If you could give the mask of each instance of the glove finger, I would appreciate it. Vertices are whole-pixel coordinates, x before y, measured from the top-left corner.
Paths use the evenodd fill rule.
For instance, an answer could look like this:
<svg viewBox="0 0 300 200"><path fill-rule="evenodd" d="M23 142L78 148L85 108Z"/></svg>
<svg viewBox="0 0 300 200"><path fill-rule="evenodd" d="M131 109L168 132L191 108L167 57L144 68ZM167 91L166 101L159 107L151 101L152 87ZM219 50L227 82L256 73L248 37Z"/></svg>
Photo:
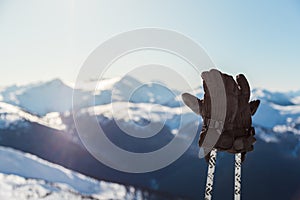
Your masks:
<svg viewBox="0 0 300 200"><path fill-rule="evenodd" d="M187 106L194 112L199 115L201 115L202 111L203 100L201 100L194 96L188 93L184 93L183 95L182 93L182 99Z"/></svg>
<svg viewBox="0 0 300 200"><path fill-rule="evenodd" d="M219 121L224 121L226 113L225 111L226 109L226 101L223 100L226 99L226 94L224 84L222 79L222 75L219 70L213 69L209 70L211 71L206 71L201 74L201 76L204 81L204 92L205 90L204 99L204 106L203 113L208 116L205 117L210 118L212 118ZM211 98L206 98L209 97ZM208 108L207 110L205 109Z"/></svg>
<svg viewBox="0 0 300 200"><path fill-rule="evenodd" d="M227 111L226 118L227 122L233 122L236 116L238 109L238 87L237 83L235 81L232 76L226 74L222 74L222 76L225 87L227 99Z"/></svg>
<svg viewBox="0 0 300 200"><path fill-rule="evenodd" d="M256 101L252 101L248 104L250 105L251 115L253 116L256 112L260 104L260 100L254 100Z"/></svg>
<svg viewBox="0 0 300 200"><path fill-rule="evenodd" d="M238 94L238 86L236 82L233 78L233 77L227 74L222 73L223 82L224 82L226 90L227 93L231 95L237 96Z"/></svg>
<svg viewBox="0 0 300 200"><path fill-rule="evenodd" d="M240 74L236 76L237 83L239 87L239 89L241 93L245 98L247 102L249 101L250 97L250 87L248 82L246 78L243 74Z"/></svg>

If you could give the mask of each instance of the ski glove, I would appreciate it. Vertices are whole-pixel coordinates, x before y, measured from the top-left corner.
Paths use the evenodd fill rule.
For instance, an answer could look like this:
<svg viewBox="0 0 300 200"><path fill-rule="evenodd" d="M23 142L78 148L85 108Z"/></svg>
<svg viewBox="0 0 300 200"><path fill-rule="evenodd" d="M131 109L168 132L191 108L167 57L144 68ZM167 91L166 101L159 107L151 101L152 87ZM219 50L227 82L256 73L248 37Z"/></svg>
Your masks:
<svg viewBox="0 0 300 200"><path fill-rule="evenodd" d="M202 116L203 120L202 130L200 135L199 146L205 149L212 149L212 146L210 148L204 145L214 145L213 148L215 148L219 151L226 151L230 153L242 153L242 162L245 158L246 153L253 150L253 145L256 140L254 136L256 132L252 126L252 121L251 116L254 115L260 103L259 99L249 103L250 95L250 88L247 80L243 74L237 75L235 81L232 76L222 73L217 70L213 69L202 73L204 93L204 99L199 99L187 93L183 93L182 97L186 105L192 109L196 113ZM212 119L212 106L216 106L217 107L221 105L212 105L212 97L213 98L219 98L220 88L222 91L222 87L224 87L226 95L224 95L226 102L222 105L226 107L224 115L225 120L221 121L217 119ZM216 130L210 133L217 135L217 141L212 144L204 141L210 128L214 129ZM215 84L211 84L212 86L208 88L207 82L214 83L214 77L220 77L224 85L219 86ZM210 151L206 156L206 160L208 161L210 157ZM223 128L218 130L219 124L223 124Z"/></svg>

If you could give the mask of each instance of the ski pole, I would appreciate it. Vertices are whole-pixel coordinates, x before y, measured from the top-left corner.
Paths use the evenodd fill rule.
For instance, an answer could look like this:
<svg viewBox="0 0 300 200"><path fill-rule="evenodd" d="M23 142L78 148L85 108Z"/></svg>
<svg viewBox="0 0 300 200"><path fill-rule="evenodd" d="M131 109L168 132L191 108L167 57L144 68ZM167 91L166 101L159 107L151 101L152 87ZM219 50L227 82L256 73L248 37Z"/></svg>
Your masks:
<svg viewBox="0 0 300 200"><path fill-rule="evenodd" d="M215 149L213 149L210 154L210 157L208 167L207 178L206 185L205 196L205 200L211 200L212 196L213 185L215 169L216 161L217 150Z"/></svg>
<svg viewBox="0 0 300 200"><path fill-rule="evenodd" d="M240 200L241 198L241 153L237 153L236 155L235 153L235 179L234 200Z"/></svg>

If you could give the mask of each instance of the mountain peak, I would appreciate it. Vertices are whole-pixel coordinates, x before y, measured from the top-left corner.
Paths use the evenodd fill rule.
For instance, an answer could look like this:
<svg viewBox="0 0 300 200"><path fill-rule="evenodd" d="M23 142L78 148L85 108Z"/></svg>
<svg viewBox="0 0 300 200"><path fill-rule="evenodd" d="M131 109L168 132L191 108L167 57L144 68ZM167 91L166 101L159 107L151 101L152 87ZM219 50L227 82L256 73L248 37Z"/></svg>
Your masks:
<svg viewBox="0 0 300 200"><path fill-rule="evenodd" d="M53 87L67 87L71 88L66 84L62 81L62 80L58 78L56 78L52 79L52 80L41 83L39 86L50 87L48 86Z"/></svg>
<svg viewBox="0 0 300 200"><path fill-rule="evenodd" d="M51 80L47 83L52 84L64 84L61 79L57 78L55 78Z"/></svg>

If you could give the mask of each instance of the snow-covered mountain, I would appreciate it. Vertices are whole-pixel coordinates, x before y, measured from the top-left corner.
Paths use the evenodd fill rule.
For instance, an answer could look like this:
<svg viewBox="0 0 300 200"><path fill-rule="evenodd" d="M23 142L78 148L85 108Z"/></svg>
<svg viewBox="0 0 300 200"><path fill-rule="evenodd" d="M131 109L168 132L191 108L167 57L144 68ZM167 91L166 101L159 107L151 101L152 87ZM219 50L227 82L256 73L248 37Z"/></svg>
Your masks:
<svg viewBox="0 0 300 200"><path fill-rule="evenodd" d="M30 154L8 148L0 147L0 158L1 162L0 167L0 199L11 200L40 199L110 199L125 199L126 195L126 187L118 184L95 180L73 171L67 169L61 166L48 162Z"/></svg>
<svg viewBox="0 0 300 200"><path fill-rule="evenodd" d="M198 149L196 140L183 156L174 164L156 173L137 175L123 174L108 168L91 157L81 144L76 132L71 109L73 86L67 85L62 81L56 80L24 86L3 87L0 92L0 144L35 154L43 158L96 178L140 186L177 195L198 197L200 180L195 174L206 169L205 161L199 163L197 156ZM201 118L184 106L180 96L181 91L170 92L160 84L150 84L141 86L139 81L128 77L122 80L118 78L104 80L98 83L95 91L88 88L96 82L92 81L82 84L78 90L82 101L79 107L79 113L83 119L88 115L96 114L99 121L108 132L109 139L122 148L135 152L145 152L159 148L168 143L178 132L181 120L186 133L190 133L189 128L191 124L196 122ZM261 176L268 173L263 169L269 169L271 164L276 173L279 168L274 167L270 155L274 155L278 161L284 163L297 173L300 164L299 160L300 154L300 91L290 92L273 92L261 89L253 89L251 99L261 99L261 104L253 119L256 130L257 143L254 152L250 154L246 161L246 173L253 175L258 172ZM48 185L47 181L43 183L36 179L24 179L23 176L2 174L0 178L4 184L3 188L8 188L15 184L11 179L20 179L20 191L27 190L29 182L41 193L45 194L38 188L57 188L54 190L67 195L71 195L69 191L83 192L67 184L68 189L64 190L58 180L52 180L56 184ZM135 140L122 132L117 126L116 121L130 128L136 129L151 122L165 124L161 132L143 143L139 140ZM250 196L255 199L264 195L257 190L255 181L251 182L249 188L254 188ZM296 186L298 181L288 174L284 174L280 178L293 180ZM199 97L203 97L203 91L201 86L193 92ZM257 165L257 159L263 167L259 166L255 172L251 166L247 172L247 166ZM297 191L292 187L285 187L291 192ZM95 106L89 106L93 100L95 94ZM275 199L285 196L279 192ZM133 88L138 88L132 92L127 93ZM224 176L227 182L231 177ZM273 196L270 192L264 196ZM230 164L230 157L225 161ZM272 183L269 188L276 187ZM186 162L191 163L187 167ZM266 179L266 185L270 184ZM178 179L182 185L177 183ZM269 180L272 176L268 176Z"/></svg>
<svg viewBox="0 0 300 200"><path fill-rule="evenodd" d="M135 103L145 102L171 106L178 106L179 104L175 97L179 94L178 91L171 91L158 84L151 84L143 85L136 79L129 77L123 78L125 79L115 78L102 80L99 82L93 80L80 84L77 88L80 92L80 98L82 98L82 103L81 107L85 107L91 101L95 101L95 105L102 105L110 103L112 101L128 101ZM36 115L43 116L51 112L63 112L70 111L72 107L72 97L74 86L68 85L59 79L55 79L47 82L41 82L33 84L18 86L15 85L1 88L0 91L0 101L20 107L24 110ZM132 88L137 88L129 98L128 93ZM96 84L96 88L91 87Z"/></svg>
<svg viewBox="0 0 300 200"><path fill-rule="evenodd" d="M256 88L252 90L252 98L260 99L261 100L267 102L273 103L278 105L285 106L297 104L299 104L300 102L298 101L300 96L300 91L279 92L274 92L263 89Z"/></svg>
<svg viewBox="0 0 300 200"><path fill-rule="evenodd" d="M12 85L14 86L6 87L2 88L0 95L0 100L13 105L18 106L27 111L33 114L44 115L50 112L62 112L66 111L70 109L72 100L71 98L73 89L68 86L58 79L55 79L50 81L20 86Z"/></svg>
<svg viewBox="0 0 300 200"><path fill-rule="evenodd" d="M184 123L189 123L196 118L187 107L183 105L180 95L181 91L171 91L159 84L149 84L143 85L137 80L130 77L122 78L117 78L107 79L97 82L94 80L80 84L79 88L81 101L83 112L88 109L90 112L92 108L88 108L91 101L95 98L95 109L98 116L103 116L109 119L113 117L122 119L125 122L149 122L149 120L160 122L165 121L170 128L175 130L178 126L182 115L188 115L189 120ZM50 81L27 85L5 87L0 90L0 126L6 126L17 121L24 119L47 125L61 130L69 126L69 124L63 124L61 118L72 113L72 99L73 87L58 79L55 79ZM300 115L300 91L288 92L273 92L263 89L253 89L251 99L261 99L261 104L254 118L254 124L258 126L272 130L276 132L282 132L289 131L295 133L299 133ZM201 87L194 91L199 97L203 97L203 91ZM111 102L113 102L114 108L119 108L112 117L112 106ZM91 92L91 85L97 85L96 89ZM123 103L129 101L129 104Z"/></svg>
<svg viewBox="0 0 300 200"><path fill-rule="evenodd" d="M299 98L300 100L300 91L292 92L273 92L261 89L254 89L252 92L252 99L261 99L261 104L258 110L253 119L253 123L258 126L264 128L271 130L275 133L291 133L296 134L300 136L300 103Z"/></svg>

